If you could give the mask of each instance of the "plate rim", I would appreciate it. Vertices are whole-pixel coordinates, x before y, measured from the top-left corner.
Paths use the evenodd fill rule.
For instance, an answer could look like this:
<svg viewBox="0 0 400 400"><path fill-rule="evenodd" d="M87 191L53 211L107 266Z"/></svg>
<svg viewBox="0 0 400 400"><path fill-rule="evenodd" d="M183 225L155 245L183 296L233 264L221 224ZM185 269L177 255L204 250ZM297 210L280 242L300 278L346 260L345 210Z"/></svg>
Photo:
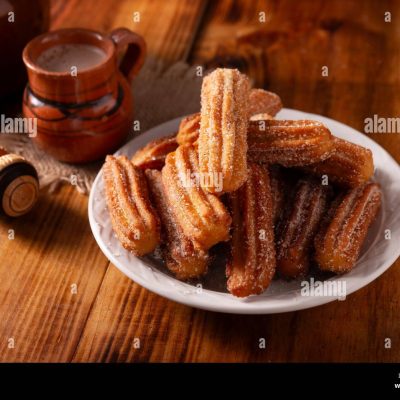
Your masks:
<svg viewBox="0 0 400 400"><path fill-rule="evenodd" d="M91 230L97 244L107 259L119 269L126 276L151 292L178 303L205 310L224 313L262 315L298 311L323 305L334 301L338 301L338 297L326 296L302 297L302 301L298 302L297 296L285 301L290 303L277 307L268 308L268 300L264 303L253 303L250 301L256 297L239 299L227 293L217 292L207 289L202 291L218 297L222 296L236 302L218 304L200 295L193 296L182 293L178 290L165 289L163 285L156 285L147 281L144 277L127 268L106 246L95 227L97 223L94 216L94 197L95 189L102 176L102 169L100 169L93 183L88 200L88 215ZM341 122L328 117L295 109L283 108L282 111L294 112L304 115L307 119L314 118L318 120L325 120L343 127L344 129L353 131L363 136L366 141L372 143L372 147L381 151L398 170L400 175L400 166L392 156L379 144L363 133ZM368 285L389 269L395 262L400 254L400 247L398 252L393 252L392 256L386 259L378 268L363 279L358 279L361 283L357 282L353 283L351 288L346 291L346 297ZM172 119L156 126L133 138L113 154L121 154L131 146L132 141L154 135L157 137L158 133L171 125L177 125L184 116ZM150 267L143 259L136 257L136 261L144 266L153 270L155 274L160 274L167 276L161 272ZM180 284L185 285L193 291L194 286L178 280Z"/></svg>

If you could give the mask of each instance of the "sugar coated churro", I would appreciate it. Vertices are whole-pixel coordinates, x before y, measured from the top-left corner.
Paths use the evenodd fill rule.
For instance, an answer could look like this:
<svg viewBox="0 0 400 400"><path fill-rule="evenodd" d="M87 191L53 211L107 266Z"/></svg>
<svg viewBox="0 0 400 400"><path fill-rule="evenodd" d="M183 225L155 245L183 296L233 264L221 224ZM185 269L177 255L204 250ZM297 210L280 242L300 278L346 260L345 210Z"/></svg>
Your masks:
<svg viewBox="0 0 400 400"><path fill-rule="evenodd" d="M329 180L342 186L349 187L356 187L368 181L372 176L374 172L374 166L372 152L368 149L345 140L334 137L333 140L334 150L328 159L305 167L306 171L320 177L324 175L328 176Z"/></svg>
<svg viewBox="0 0 400 400"><path fill-rule="evenodd" d="M203 79L201 95L201 113L200 130L198 142L200 172L208 174L213 173L218 173L222 175L223 185L223 192L230 192L239 188L245 181L247 177L247 130L249 115L248 107L249 89L249 81L247 77L236 70L230 69L218 69ZM214 193L216 188L211 186L206 188L207 191Z"/></svg>
<svg viewBox="0 0 400 400"><path fill-rule="evenodd" d="M139 256L144 255L154 250L160 240L160 224L159 219L150 201L145 177L140 169L134 166L126 156L107 156L106 161L103 167L107 205L111 218L113 229L118 238L124 247L128 250Z"/></svg>
<svg viewBox="0 0 400 400"><path fill-rule="evenodd" d="M157 170L147 170L145 173L148 181L151 195L159 215L162 223L163 241L162 249L166 266L175 274L178 279L185 280L198 277L206 273L209 260L207 252L194 245L193 241L184 234L173 212L169 203L163 186L161 172Z"/></svg>
<svg viewBox="0 0 400 400"><path fill-rule="evenodd" d="M294 196L282 221L278 236L277 245L277 268L280 275L285 278L296 278L300 276L304 276L308 273L311 257L311 252L313 244L313 240L319 226L322 217L326 210L328 198L328 189L319 183L309 179L304 179L299 181L295 190Z"/></svg>
<svg viewBox="0 0 400 400"><path fill-rule="evenodd" d="M273 203L268 170L255 164L249 163L248 181L237 191L229 195L233 219L233 230L231 244L231 258L227 266L228 289L234 296L243 297L262 293L269 285L274 275L276 266L273 221Z"/></svg>
<svg viewBox="0 0 400 400"><path fill-rule="evenodd" d="M164 165L166 155L175 150L178 146L175 136L169 136L165 137L151 141L145 146L137 151L134 155L131 160L134 165L144 170L149 169L156 169L161 170Z"/></svg>
<svg viewBox="0 0 400 400"><path fill-rule="evenodd" d="M231 220L228 212L218 197L206 191L203 187L206 185L199 172L198 163L198 156L196 151L192 145L179 146L177 150L167 156L165 166L162 171L162 177L166 193L174 213L185 235L199 243L206 249L221 241L226 241L229 237L229 231ZM214 186L213 179L211 175L209 183Z"/></svg>
<svg viewBox="0 0 400 400"><path fill-rule="evenodd" d="M345 195L340 197L334 201L315 239L315 257L320 269L337 273L343 273L352 269L357 261L363 243L367 234L369 227L375 218L379 210L382 196L379 185L372 183L368 183L351 190Z"/></svg>
<svg viewBox="0 0 400 400"><path fill-rule="evenodd" d="M298 120L294 121L286 120L263 120L259 121L251 121L249 128L249 159L255 161L269 163L271 164L276 163L288 167L307 165L324 160L330 156L334 149L331 132L324 125L316 121L306 120Z"/></svg>
<svg viewBox="0 0 400 400"><path fill-rule="evenodd" d="M248 101L249 103L249 113L250 119L255 121L262 120L273 119L277 112L281 111L282 105L279 96L274 93L266 91L262 89L251 89ZM177 136L177 142L180 144L184 144L193 143L197 141L199 134L201 114L199 113L195 113L183 118L180 124Z"/></svg>

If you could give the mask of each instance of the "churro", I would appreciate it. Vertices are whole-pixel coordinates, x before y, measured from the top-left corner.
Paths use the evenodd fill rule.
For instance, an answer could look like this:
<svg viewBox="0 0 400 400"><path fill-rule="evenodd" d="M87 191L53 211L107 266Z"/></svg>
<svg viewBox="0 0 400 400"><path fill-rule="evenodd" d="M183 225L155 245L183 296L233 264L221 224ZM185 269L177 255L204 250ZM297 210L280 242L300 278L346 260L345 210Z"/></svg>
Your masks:
<svg viewBox="0 0 400 400"><path fill-rule="evenodd" d="M326 210L328 199L328 188L310 179L303 179L298 182L293 198L287 211L281 222L279 229L277 244L277 269L280 275L285 278L295 278L306 275L309 270L311 251L313 244L313 240L319 226L320 221Z"/></svg>
<svg viewBox="0 0 400 400"><path fill-rule="evenodd" d="M262 120L264 121L251 122L249 128L249 159L253 161L269 163L276 163L288 167L307 165L324 160L330 156L334 149L331 132L324 125L316 121L306 120Z"/></svg>
<svg viewBox="0 0 400 400"><path fill-rule="evenodd" d="M247 177L247 131L249 115L248 107L249 89L249 79L237 70L229 69L218 69L203 79L201 95L201 117L198 144L200 172L204 174L222 174L223 192L229 192L237 190L245 181ZM215 194L216 188L212 186L204 189Z"/></svg>
<svg viewBox="0 0 400 400"><path fill-rule="evenodd" d="M334 150L328 159L305 167L306 171L320 177L327 175L329 180L340 185L351 188L356 187L368 181L372 176L374 172L374 166L372 154L370 150L342 139L335 137L333 139Z"/></svg>
<svg viewBox="0 0 400 400"><path fill-rule="evenodd" d="M178 279L185 280L199 277L207 272L207 267L209 259L207 252L194 245L192 240L185 236L172 210L167 198L163 185L161 172L157 170L148 170L145 172L149 187L151 196L160 217L162 223L163 243L162 249L163 255L167 268L173 272Z"/></svg>
<svg viewBox="0 0 400 400"><path fill-rule="evenodd" d="M182 119L180 123L178 132L176 137L177 141L180 145L185 144L190 144L196 142L199 136L200 122L201 117L200 113L196 113L187 116Z"/></svg>
<svg viewBox="0 0 400 400"><path fill-rule="evenodd" d="M362 245L366 237L369 227L374 220L380 208L382 195L379 185L375 183L367 183L351 190L345 195L340 196L334 201L315 238L315 258L320 269L337 273L343 273L351 270L354 266L359 256Z"/></svg>
<svg viewBox="0 0 400 400"><path fill-rule="evenodd" d="M260 113L258 114L253 115L250 117L250 121L258 121L274 119L274 117L268 114L264 113ZM251 132L250 133L251 135Z"/></svg>
<svg viewBox="0 0 400 400"><path fill-rule="evenodd" d="M283 174L278 165L264 166L268 169L270 180L270 184L273 201L273 207L272 212L274 225L276 225L280 219L285 202L286 198L287 187L284 175Z"/></svg>
<svg viewBox="0 0 400 400"><path fill-rule="evenodd" d="M267 114L273 118L282 108L282 102L280 98L277 94L261 89L251 89L249 97L249 115L252 116L259 114Z"/></svg>
<svg viewBox="0 0 400 400"><path fill-rule="evenodd" d="M160 224L159 219L150 201L145 177L142 171L138 168L134 166L126 156L107 156L106 161L103 167L103 172L107 205L111 218L113 229L121 244L128 250L139 256L144 255L153 251L160 241Z"/></svg>
<svg viewBox="0 0 400 400"><path fill-rule="evenodd" d="M231 258L228 263L226 272L228 280L227 285L229 292L238 297L245 297L250 295L262 293L269 285L274 275L276 266L273 219L273 202L268 171L261 166L249 162L248 171L248 180L238 191L229 194L229 198L233 217L233 230L231 244Z"/></svg>
<svg viewBox="0 0 400 400"><path fill-rule="evenodd" d="M162 177L166 193L174 213L185 235L201 245L206 250L218 242L228 240L231 221L231 217L218 197L206 191L204 188L208 186L219 187L222 189L222 182L214 183L221 177L213 174L206 176L199 173L198 156L197 152L192 145L179 146L177 150L166 157L165 165L162 171Z"/></svg>
<svg viewBox="0 0 400 400"><path fill-rule="evenodd" d="M164 165L166 155L175 150L178 146L175 136L169 136L165 137L151 141L145 146L137 151L134 155L131 160L134 165L144 170L149 169L154 169L161 170Z"/></svg>
<svg viewBox="0 0 400 400"><path fill-rule="evenodd" d="M250 120L256 121L260 120L273 119L276 114L283 107L279 96L274 93L266 91L262 89L251 89L248 102L249 104L249 112ZM196 142L199 136L201 113L196 113L185 117L181 121L177 136L177 142L180 144L187 144Z"/></svg>

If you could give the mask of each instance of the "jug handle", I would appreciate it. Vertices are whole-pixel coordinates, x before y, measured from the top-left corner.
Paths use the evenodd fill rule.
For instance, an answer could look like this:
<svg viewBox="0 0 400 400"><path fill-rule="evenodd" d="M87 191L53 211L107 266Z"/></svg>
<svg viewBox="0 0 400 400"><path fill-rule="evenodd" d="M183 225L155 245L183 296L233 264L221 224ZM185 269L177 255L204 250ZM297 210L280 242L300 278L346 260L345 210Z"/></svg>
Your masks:
<svg viewBox="0 0 400 400"><path fill-rule="evenodd" d="M146 55L146 44L142 36L125 28L117 28L110 33L109 36L115 45L118 53L122 53L127 45L126 51L120 63L119 67L121 71L129 81L129 84L132 81L133 77L137 75L144 63Z"/></svg>

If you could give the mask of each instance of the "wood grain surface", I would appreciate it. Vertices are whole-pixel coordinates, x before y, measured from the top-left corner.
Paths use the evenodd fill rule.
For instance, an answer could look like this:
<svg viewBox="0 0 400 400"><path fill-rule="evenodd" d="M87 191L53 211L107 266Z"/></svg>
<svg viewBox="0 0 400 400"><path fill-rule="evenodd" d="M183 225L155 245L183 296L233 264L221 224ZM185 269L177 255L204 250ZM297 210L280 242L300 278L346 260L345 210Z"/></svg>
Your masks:
<svg viewBox="0 0 400 400"><path fill-rule="evenodd" d="M151 361L162 362L215 362L400 361L400 287L400 261L370 285L349 296L346 301L332 303L313 309L277 315L259 316L228 315L197 310L169 301L149 292L127 278L104 258L91 235L87 217L87 198L76 193L73 187L64 186L54 197L42 192L39 204L28 216L17 220L0 217L0 361L129 362ZM211 66L236 66L249 74L257 86L268 88L280 94L286 107L322 114L363 131L365 118L376 114L386 117L399 116L400 64L400 3L395 1L283 0L279 1L124 0L117 2L113 0L53 0L52 5L52 28L82 26L107 32L118 26L125 26L142 34L148 43L150 53L170 64L180 60ZM400 134L373 134L373 138L400 163ZM132 15L140 11L140 22L134 22ZM391 12L391 22L385 22L385 12ZM328 77L321 74L323 66L328 66ZM391 348L384 347L386 338L391 338ZM261 338L266 340L265 349L258 346ZM265 23L258 18L265 13Z"/></svg>

